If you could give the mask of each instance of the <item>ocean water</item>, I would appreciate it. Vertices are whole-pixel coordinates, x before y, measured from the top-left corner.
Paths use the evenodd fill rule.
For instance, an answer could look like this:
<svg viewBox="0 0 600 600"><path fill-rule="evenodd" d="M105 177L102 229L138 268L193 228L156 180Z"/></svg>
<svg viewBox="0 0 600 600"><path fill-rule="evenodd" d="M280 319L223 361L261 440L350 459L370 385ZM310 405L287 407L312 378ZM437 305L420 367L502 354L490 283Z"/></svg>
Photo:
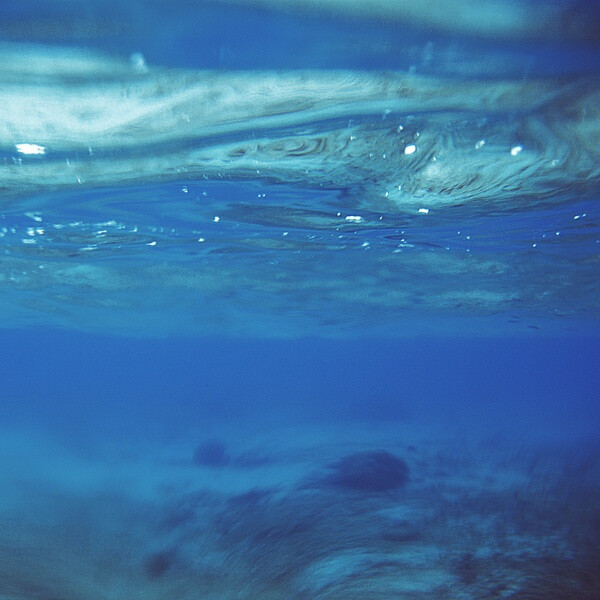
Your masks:
<svg viewBox="0 0 600 600"><path fill-rule="evenodd" d="M160 0L26 0L0 6L0 600L388 600L599 600L600 583L600 11L594 2L385 0L239 0L171 2Z"/></svg>

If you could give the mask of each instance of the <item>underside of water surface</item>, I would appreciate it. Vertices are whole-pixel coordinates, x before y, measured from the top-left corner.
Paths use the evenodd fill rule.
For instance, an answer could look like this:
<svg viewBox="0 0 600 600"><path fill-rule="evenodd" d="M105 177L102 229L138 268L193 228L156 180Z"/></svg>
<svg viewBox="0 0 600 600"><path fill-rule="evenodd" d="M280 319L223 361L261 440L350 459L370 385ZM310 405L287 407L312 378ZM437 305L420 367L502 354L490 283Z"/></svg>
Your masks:
<svg viewBox="0 0 600 600"><path fill-rule="evenodd" d="M368 332L419 332L424 321L461 323L462 317L489 317L489 331L523 331L526 326L579 331L581 319L597 324L599 221L597 205L600 91L597 77L565 75L470 80L412 73L346 70L204 71L155 67L88 52L4 44L0 96L5 111L0 126L2 208L0 222L5 327L44 324L146 336L221 332L344 335L359 326Z"/></svg>

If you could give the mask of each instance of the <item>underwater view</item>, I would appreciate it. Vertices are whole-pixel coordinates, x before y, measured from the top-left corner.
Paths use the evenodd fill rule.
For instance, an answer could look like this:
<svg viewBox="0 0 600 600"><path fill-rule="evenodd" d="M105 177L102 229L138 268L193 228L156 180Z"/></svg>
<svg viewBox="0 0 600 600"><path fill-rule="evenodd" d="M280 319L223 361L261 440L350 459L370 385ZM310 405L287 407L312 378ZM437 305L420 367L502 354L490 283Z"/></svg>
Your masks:
<svg viewBox="0 0 600 600"><path fill-rule="evenodd" d="M21 0L0 6L0 600L600 600L600 6L591 0L409 0L129 0Z"/></svg>

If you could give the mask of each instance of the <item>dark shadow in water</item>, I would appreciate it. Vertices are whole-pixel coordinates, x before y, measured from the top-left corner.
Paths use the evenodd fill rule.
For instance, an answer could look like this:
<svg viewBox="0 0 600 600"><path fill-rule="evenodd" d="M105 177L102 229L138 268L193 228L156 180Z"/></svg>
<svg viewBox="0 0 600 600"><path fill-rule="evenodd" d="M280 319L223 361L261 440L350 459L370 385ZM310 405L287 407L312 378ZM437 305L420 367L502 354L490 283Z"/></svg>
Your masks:
<svg viewBox="0 0 600 600"><path fill-rule="evenodd" d="M398 597L414 600L476 600L485 599L540 600L549 596L562 600L597 600L600 596L600 449L597 443L539 445L530 448L506 447L507 440L499 436L484 443L422 441L401 452L399 444L376 452L358 444L304 449L295 457L274 447L264 447L265 456L279 456L277 463L240 466L234 458L219 465L195 465L190 461L153 463L162 473L155 500L137 500L126 494L57 493L38 480L35 503L0 521L0 594L16 600L100 600L107 597L124 600L123 590L135 589L151 600L192 600L200 596L218 600L246 598L305 600L381 600ZM269 473L273 469L288 468L288 478L276 485ZM125 486L144 474L133 469ZM223 441L214 446L230 455Z"/></svg>

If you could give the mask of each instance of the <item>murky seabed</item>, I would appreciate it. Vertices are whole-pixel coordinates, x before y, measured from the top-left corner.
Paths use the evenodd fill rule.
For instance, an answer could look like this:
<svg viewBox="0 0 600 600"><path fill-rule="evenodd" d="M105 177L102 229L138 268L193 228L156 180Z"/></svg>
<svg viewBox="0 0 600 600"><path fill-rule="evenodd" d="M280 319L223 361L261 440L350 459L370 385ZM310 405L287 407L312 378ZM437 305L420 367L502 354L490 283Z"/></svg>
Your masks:
<svg viewBox="0 0 600 600"><path fill-rule="evenodd" d="M1 437L4 489L0 515L2 555L0 583L4 597L18 600L138 598L393 598L545 598L550 588L556 598L594 599L600 587L600 555L597 550L599 497L598 441L552 439L529 441L515 433L489 436L468 430L440 431L439 427L357 425L342 428L320 426L244 431L199 432L182 439L152 443L90 445L83 454L46 440L4 430ZM407 466L407 477L398 477L396 458ZM353 485L352 470L362 476L361 485Z"/></svg>

